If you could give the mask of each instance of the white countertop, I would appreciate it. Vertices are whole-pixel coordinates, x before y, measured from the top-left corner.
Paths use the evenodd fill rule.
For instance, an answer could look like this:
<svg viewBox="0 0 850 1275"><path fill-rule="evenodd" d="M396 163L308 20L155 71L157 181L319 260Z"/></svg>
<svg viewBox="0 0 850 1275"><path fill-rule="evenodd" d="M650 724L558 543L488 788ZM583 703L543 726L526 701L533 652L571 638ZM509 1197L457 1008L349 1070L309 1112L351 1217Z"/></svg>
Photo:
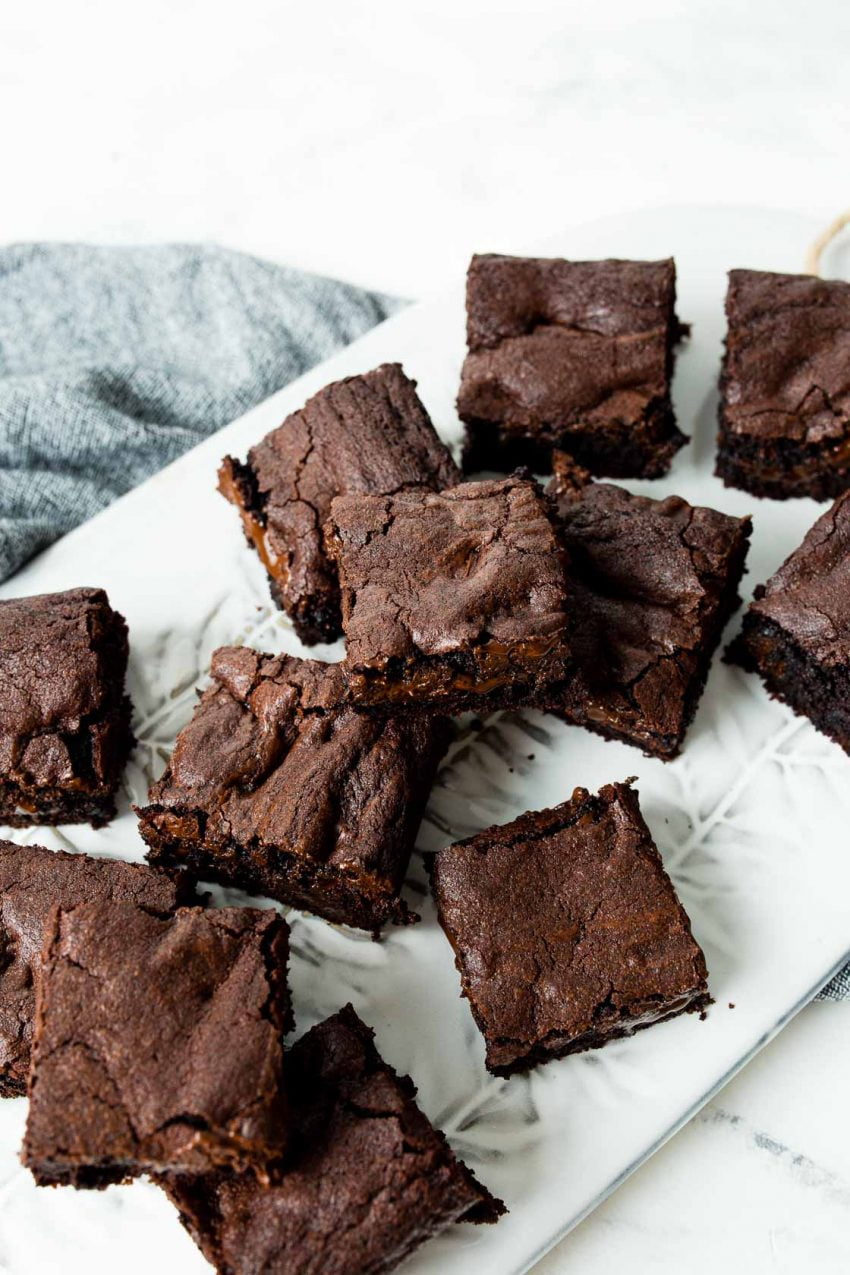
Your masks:
<svg viewBox="0 0 850 1275"><path fill-rule="evenodd" d="M608 0L608 4L431 5L429 14L376 5L156 0L135 6L45 0L4 9L0 22L0 116L3 120L3 239L84 239L108 242L207 239L410 296L429 294L463 270L471 250L515 251L602 212L683 202L772 205L798 208L825 222L850 202L847 162L850 110L846 82L850 11L844 0L813 0L807 6L732 0ZM847 1139L850 1005L812 1005L696 1119L541 1264L544 1275L603 1275L621 1264L634 1272L714 1272L725 1264L755 1272L846 1272L850 1267L850 1146Z"/></svg>

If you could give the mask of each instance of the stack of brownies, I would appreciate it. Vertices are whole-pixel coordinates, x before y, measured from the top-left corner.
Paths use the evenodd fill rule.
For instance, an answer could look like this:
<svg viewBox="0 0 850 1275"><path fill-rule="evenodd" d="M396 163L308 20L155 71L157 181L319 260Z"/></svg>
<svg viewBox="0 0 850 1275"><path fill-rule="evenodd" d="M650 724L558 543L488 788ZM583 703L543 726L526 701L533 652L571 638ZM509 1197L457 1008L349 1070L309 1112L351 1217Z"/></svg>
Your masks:
<svg viewBox="0 0 850 1275"><path fill-rule="evenodd" d="M419 920L401 894L420 821L456 715L532 706L668 761L680 752L743 573L751 522L672 498L640 497L591 476L659 477L683 443L669 399L675 349L686 330L676 317L673 261L583 263L488 256L474 258L468 278L468 351L458 405L468 429L464 465L500 476L465 482L403 370L394 363L328 386L253 448L246 462L225 458L219 482L270 576L272 594L306 645L345 637L346 659L334 664L232 646L214 652L208 685L139 817L150 867L0 842L0 1092L30 1097L23 1157L39 1184L98 1188L149 1173L168 1195L203 1252L223 1275L292 1271L384 1272L452 1221L495 1222L505 1206L480 1185L414 1103L415 1086L379 1057L369 1029L348 1005L283 1050L294 1022L287 982L288 926L278 909L211 908L196 883L220 882L370 933ZM504 1077L710 1004L705 961L627 779L483 831L430 858L435 905L493 1073ZM100 589L0 602L0 821L12 825L108 821L132 739L126 693L127 627ZM797 395L807 441L786 449L776 439L804 428L783 398L793 324L803 322L814 344L850 327L850 303L821 282L733 272L724 385L722 474L775 488L783 465L822 493L839 485L845 451L833 448L839 417L850 436L848 402ZM752 604L731 657L763 674L771 690L850 747L850 506L842 496ZM764 439L771 418L770 455L741 442L749 421ZM778 331L762 331L775 294ZM542 486L515 463L553 476Z"/></svg>

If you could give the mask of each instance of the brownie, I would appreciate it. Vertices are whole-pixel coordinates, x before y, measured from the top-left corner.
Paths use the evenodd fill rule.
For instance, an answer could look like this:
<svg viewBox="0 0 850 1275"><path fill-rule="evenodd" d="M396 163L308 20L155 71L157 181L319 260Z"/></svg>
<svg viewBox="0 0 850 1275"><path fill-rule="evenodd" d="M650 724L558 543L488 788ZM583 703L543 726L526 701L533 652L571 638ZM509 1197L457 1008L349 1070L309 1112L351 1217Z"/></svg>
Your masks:
<svg viewBox="0 0 850 1275"><path fill-rule="evenodd" d="M411 381L397 364L384 364L373 371L328 385L249 451L247 464L226 457L219 473L219 490L239 509L247 539L256 549L270 577L272 596L291 618L299 638L305 643L330 642L340 635L339 594L335 568L323 549L322 532L333 496L355 492L392 493L420 483L435 489L458 482L459 473L447 449L440 441Z"/></svg>
<svg viewBox="0 0 850 1275"><path fill-rule="evenodd" d="M596 475L655 478L666 472L676 451L687 441L676 426L670 395L675 346L686 331L675 314L675 265L672 259L650 262L611 260L588 262L492 255L473 256L467 279L467 354L461 378L457 409L466 426L464 469L507 469L522 463L539 472L548 468L553 447L565 449Z"/></svg>
<svg viewBox="0 0 850 1275"><path fill-rule="evenodd" d="M646 754L668 759L677 756L706 681L711 659L729 617L740 601L737 592L744 566L751 529L750 518L735 518L709 508L695 507L675 495L660 500L634 495L613 484L594 483L562 453L555 453L555 476L547 489L557 505L569 558L575 623L569 639L576 663L566 682L546 689L537 704L571 722L643 749Z"/></svg>
<svg viewBox="0 0 850 1275"><path fill-rule="evenodd" d="M127 628L123 617L113 610L103 589L77 588L66 592L0 601L0 824L11 826L89 822L99 828L115 815L115 793L134 739L130 728L131 704L123 690L128 657Z"/></svg>
<svg viewBox="0 0 850 1275"><path fill-rule="evenodd" d="M817 500L831 499L850 486L850 283L829 281L814 277L735 269L730 273L726 304L728 327L720 387L719 430L716 472L726 485L741 488L756 496L782 499L806 495Z"/></svg>
<svg viewBox="0 0 850 1275"><path fill-rule="evenodd" d="M756 588L755 597L744 616L741 632L728 649L729 660L761 676L771 694L789 705L795 712L808 717L816 727L850 753L850 493L845 493L814 524L800 545L765 584Z"/></svg>
<svg viewBox="0 0 850 1275"><path fill-rule="evenodd" d="M133 904L101 899L65 911L55 907L47 924L36 991L29 1111L22 1159L39 1184L99 1188L149 1172L206 1172L217 1168L252 1169L263 1181L283 1157L287 1124L282 1065L282 1033L292 1025L286 977L288 930L285 920L272 910L186 908L165 919Z"/></svg>
<svg viewBox="0 0 850 1275"><path fill-rule="evenodd" d="M151 789L148 806L140 810L140 831L150 847L148 859L158 866L188 869L193 876L241 887L317 913L330 920L375 931L387 923L415 920L399 894L439 760L450 739L450 727L445 719L387 720L340 702L346 693L341 667L234 647L217 650L212 658L212 686L205 691L190 723L182 730L165 774Z"/></svg>
<svg viewBox="0 0 850 1275"><path fill-rule="evenodd" d="M508 1075L565 1055L595 1047L684 1012L703 1011L709 1002L705 960L640 812L637 795L627 783L604 786L597 796L577 788L570 800L552 809L526 813L508 825L493 827L441 851L432 861L432 880L440 921L453 947L464 994L485 1040L487 1068L496 1075Z"/></svg>
<svg viewBox="0 0 850 1275"><path fill-rule="evenodd" d="M286 1275L380 1275L393 1269L420 1245L455 1221L494 1222L506 1209L481 1186L415 1104L415 1085L383 1062L375 1048L371 1033L349 1005L310 1031L294 1045L287 1058L293 1124L291 1154L286 1173L278 1183L264 1187L248 1176L217 1174L161 1181L183 1222L219 1275Z"/></svg>
<svg viewBox="0 0 850 1275"><path fill-rule="evenodd" d="M559 542L549 502L534 482L517 477L463 484L436 494L422 489L389 496L360 495L335 498L326 534L330 552L338 561L347 652L345 666L352 700L362 704L457 712L466 709L481 711L529 701L547 683L564 677L571 661L564 637L569 599L565 576L565 554Z"/></svg>
<svg viewBox="0 0 850 1275"><path fill-rule="evenodd" d="M154 914L166 915L182 903L192 902L192 891L189 887L143 865L16 844L0 840L0 946L3 956L0 972L0 1096L17 1096L26 1093L35 999L34 982L45 927L54 905L69 908L86 901L109 900L132 902Z"/></svg>

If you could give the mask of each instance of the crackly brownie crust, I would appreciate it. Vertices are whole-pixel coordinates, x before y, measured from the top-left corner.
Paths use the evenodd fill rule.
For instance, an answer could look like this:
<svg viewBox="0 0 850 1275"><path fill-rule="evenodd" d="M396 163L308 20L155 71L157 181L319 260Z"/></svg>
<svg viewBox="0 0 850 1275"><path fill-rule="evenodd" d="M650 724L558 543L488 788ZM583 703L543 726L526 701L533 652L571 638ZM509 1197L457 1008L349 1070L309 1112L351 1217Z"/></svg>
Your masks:
<svg viewBox="0 0 850 1275"><path fill-rule="evenodd" d="M570 661L565 635L568 604L564 553L557 536L551 507L535 482L515 476L506 479L462 484L437 494L422 490L384 497L362 495L336 498L327 530L328 548L338 562L347 653L344 665L352 700L364 705L457 712L471 707L480 712L532 700L535 690L564 676Z"/></svg>
<svg viewBox="0 0 850 1275"><path fill-rule="evenodd" d="M707 679L711 659L729 616L739 603L738 590L749 542L751 523L671 496L661 501L635 495L608 483L594 483L561 452L554 457L555 475L547 490L557 506L569 559L575 621L569 639L576 663L566 682L546 689L537 704L573 723L642 748L646 754L668 759L677 756Z"/></svg>
<svg viewBox="0 0 850 1275"><path fill-rule="evenodd" d="M123 617L111 609L106 593L102 589L79 588L60 593L0 601L0 825L15 826L88 822L97 827L107 823L115 814L115 791L134 740L130 727L131 705L123 690L128 656L127 628Z"/></svg>
<svg viewBox="0 0 850 1275"><path fill-rule="evenodd" d="M466 471L527 465L538 473L548 468L553 448L565 449L596 475L654 478L665 474L677 450L687 441L676 426L670 395L675 346L686 330L675 315L675 263L671 260L640 262L612 260L585 262L492 255L473 256L467 279L467 354L461 378L457 409L467 428L463 462Z"/></svg>
<svg viewBox="0 0 850 1275"><path fill-rule="evenodd" d="M341 667L287 656L266 656L246 648L222 648L212 656L213 685L204 693L191 721L181 733L165 774L151 789L148 805L140 810L140 831L150 847L149 862L162 866L187 869L195 877L241 887L323 915L330 920L374 931L391 922L403 924L416 919L399 895L439 759L450 740L450 726L444 719L388 720L340 703L346 693Z"/></svg>
<svg viewBox="0 0 850 1275"><path fill-rule="evenodd" d="M755 598L745 614L741 632L727 651L729 660L761 676L771 694L789 705L796 713L809 717L815 726L850 754L850 492L843 494L814 524L800 545L767 582L756 589Z"/></svg>
<svg viewBox="0 0 850 1275"><path fill-rule="evenodd" d="M728 485L774 500L806 495L820 501L833 498L850 486L850 284L811 277L734 269L730 272L726 303L728 326L722 375L716 474Z"/></svg>
<svg viewBox="0 0 850 1275"><path fill-rule="evenodd" d="M349 1005L302 1037L287 1056L293 1125L292 1148L287 1170L280 1182L264 1188L249 1178L220 1175L177 1178L160 1182L179 1211L183 1223L220 1275L251 1275L292 1271L305 1275L378 1275L393 1269L424 1242L455 1221L494 1222L505 1210L453 1154L442 1134L433 1127L415 1104L415 1089L408 1077L398 1075L378 1055L370 1032Z"/></svg>
<svg viewBox="0 0 850 1275"><path fill-rule="evenodd" d="M193 891L188 883L138 864L0 841L0 948L4 954L0 978L0 1096L18 1096L26 1093L35 1002L34 981L46 923L54 906L69 908L87 901L102 899L132 902L157 915L167 915L179 905L193 902Z"/></svg>
<svg viewBox="0 0 850 1275"><path fill-rule="evenodd" d="M562 1056L598 1046L684 1012L703 1011L709 1002L705 961L640 812L637 795L626 783L604 786L596 797L578 788L571 800L553 809L527 813L506 826L493 827L443 850L432 860L432 880L440 921L453 947L464 993L485 1039L487 1067L496 1075L507 1075Z"/></svg>
<svg viewBox="0 0 850 1275"><path fill-rule="evenodd" d="M392 493L419 483L435 489L458 482L459 473L416 393L415 386L398 364L383 364L373 371L328 385L250 451L246 464L227 456L218 475L220 491L239 509L248 541L257 550L270 578L273 599L288 613L301 640L308 644L332 641L340 635L339 595L335 567L326 555L321 537L333 496L354 492Z"/></svg>
<svg viewBox="0 0 850 1275"><path fill-rule="evenodd" d="M265 1180L268 1169L281 1161L286 1137L282 1033L292 1026L287 980L288 926L276 912L251 909L182 909L167 919L128 903L100 900L65 911L55 908L47 925L36 994L29 1110L22 1159L39 1184L99 1188L149 1172L204 1172L220 1168L252 1170Z"/></svg>

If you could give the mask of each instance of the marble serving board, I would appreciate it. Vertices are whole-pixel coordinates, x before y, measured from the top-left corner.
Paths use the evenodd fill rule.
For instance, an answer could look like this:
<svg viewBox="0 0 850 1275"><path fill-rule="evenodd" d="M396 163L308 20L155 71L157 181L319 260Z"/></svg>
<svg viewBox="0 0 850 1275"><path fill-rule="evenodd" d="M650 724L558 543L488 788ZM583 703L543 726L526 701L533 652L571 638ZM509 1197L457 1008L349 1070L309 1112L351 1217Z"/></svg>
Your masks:
<svg viewBox="0 0 850 1275"><path fill-rule="evenodd" d="M488 1186L507 1201L511 1213L495 1228L456 1227L412 1258L409 1271L513 1275L528 1268L688 1119L809 999L848 955L850 758L768 697L758 681L716 661L682 757L669 765L531 711L492 717L482 731L461 737L440 772L419 838L420 849L433 850L480 828L565 799L573 789L637 775L643 811L706 952L715 1002L704 1022L692 1015L506 1081L484 1070L482 1044L460 991L450 949L436 923L421 862L415 857L405 890L424 922L376 942L293 912L292 986L299 1033L349 1000L375 1029L379 1048L393 1066L414 1076L423 1107ZM15 839L139 860L144 852L129 805L143 800L191 709L216 645L238 642L304 654L287 620L272 607L260 564L243 542L236 515L215 491L215 469L225 451L239 455L327 381L392 360L404 362L444 438L455 444L461 436L453 405L464 345L463 289L405 311L240 419L44 553L0 589L2 597L99 584L130 623L130 685L139 744L124 776L118 820L102 831L73 827L8 833ZM675 395L679 422L694 438L663 481L627 485L658 497L672 493L737 514L753 512L755 528L745 595L794 548L819 511L812 502L765 503L725 489L711 475L726 268L736 266L798 270L810 227L792 214L685 208L607 219L530 250L575 258L677 256L680 316L694 327L677 365ZM0 1102L0 1268L18 1275L201 1272L209 1269L162 1195L146 1182L98 1193L36 1189L16 1159L26 1110L23 1099ZM322 658L340 659L342 645L312 650Z"/></svg>

